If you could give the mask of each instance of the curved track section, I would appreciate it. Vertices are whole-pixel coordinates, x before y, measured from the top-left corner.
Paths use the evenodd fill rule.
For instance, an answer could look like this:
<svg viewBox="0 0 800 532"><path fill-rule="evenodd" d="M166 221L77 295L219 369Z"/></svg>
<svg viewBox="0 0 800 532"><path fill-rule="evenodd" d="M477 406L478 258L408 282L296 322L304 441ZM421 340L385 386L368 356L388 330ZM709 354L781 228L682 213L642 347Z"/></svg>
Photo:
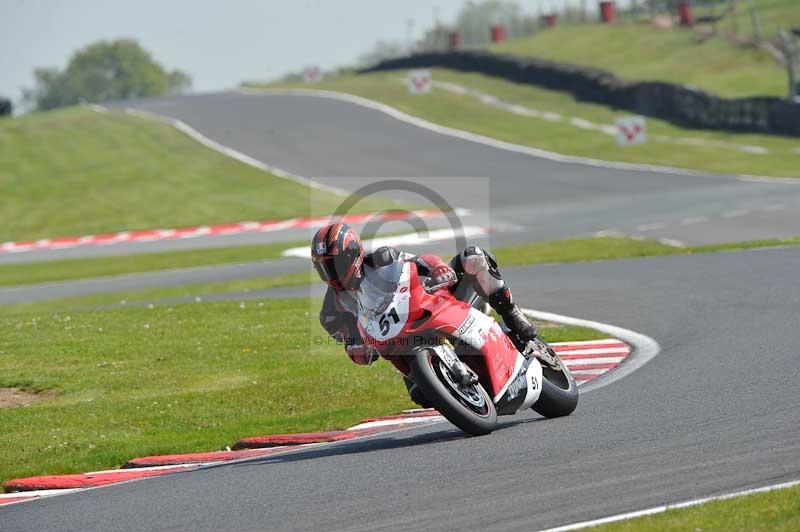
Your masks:
<svg viewBox="0 0 800 532"><path fill-rule="evenodd" d="M800 293L800 248L504 269L518 300L562 314L584 316L648 334L661 344L662 354L624 378L587 395L573 416L547 421L532 415L508 421L490 437L469 438L447 425L411 429L358 442L182 473L0 509L0 527L11 530L117 531L148 530L446 530L529 531L800 477L800 413L795 396L800 334L795 324ZM139 107L179 118L220 142L309 178L328 175L424 176L481 175L493 178L495 217L510 217L530 227L524 235L501 235L500 239L547 238L579 234L602 225L637 224L661 216L709 216L713 212L771 201L791 205L800 189L786 185L741 182L736 179L603 169L540 160L420 130L351 104L298 96L250 96L228 93L142 102ZM798 230L797 210L769 211L758 230L768 237ZM746 215L695 232L710 240L740 240L748 228ZM470 190L453 191L459 205L470 207Z"/></svg>
<svg viewBox="0 0 800 532"><path fill-rule="evenodd" d="M663 353L628 377L587 395L572 417L544 421L534 416L506 421L503 429L486 438L469 438L447 425L404 431L362 442L185 473L0 509L0 521L11 530L303 530L432 529L534 530L698 497L797 478L800 459L800 416L793 393L798 366L796 351L800 333L784 326L800 298L794 272L800 267L800 249L782 249L721 254L506 269L518 298L566 314L587 314L650 334L662 345Z"/></svg>
<svg viewBox="0 0 800 532"><path fill-rule="evenodd" d="M230 92L129 103L125 105L181 120L214 141L284 170L348 190L353 189L351 177L403 177L430 185L435 177L483 177L492 181L492 216L498 220L507 219L525 227L525 232L499 235L500 242L549 239L614 229L625 233L644 232L646 236L667 237L698 244L796 235L800 222L800 183L793 180L758 182L743 181L739 178L594 166L547 159L491 146L421 128L382 112L348 101L298 93L254 94ZM463 186L446 190L449 201L458 207L485 208L484 189L473 190L466 181Z"/></svg>

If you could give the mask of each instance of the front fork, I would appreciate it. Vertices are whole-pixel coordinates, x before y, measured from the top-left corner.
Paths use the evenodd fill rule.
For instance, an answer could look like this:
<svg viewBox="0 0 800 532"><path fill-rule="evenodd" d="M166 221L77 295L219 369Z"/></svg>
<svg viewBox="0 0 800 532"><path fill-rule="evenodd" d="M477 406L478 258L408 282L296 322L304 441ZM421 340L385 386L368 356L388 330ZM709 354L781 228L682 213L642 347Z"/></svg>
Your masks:
<svg viewBox="0 0 800 532"><path fill-rule="evenodd" d="M499 415L511 415L531 407L538 399L541 392L542 368L537 355L526 358L519 372L510 383L508 387L499 397L495 397L494 401ZM437 346L431 348L439 359L446 367L454 382L465 388L477 384L479 380L477 375L469 366L459 359L450 341L445 340Z"/></svg>
<svg viewBox="0 0 800 532"><path fill-rule="evenodd" d="M455 382L464 387L472 385L478 382L478 377L471 368L459 359L451 343L445 339L439 344L431 348L437 356L445 365L451 376Z"/></svg>

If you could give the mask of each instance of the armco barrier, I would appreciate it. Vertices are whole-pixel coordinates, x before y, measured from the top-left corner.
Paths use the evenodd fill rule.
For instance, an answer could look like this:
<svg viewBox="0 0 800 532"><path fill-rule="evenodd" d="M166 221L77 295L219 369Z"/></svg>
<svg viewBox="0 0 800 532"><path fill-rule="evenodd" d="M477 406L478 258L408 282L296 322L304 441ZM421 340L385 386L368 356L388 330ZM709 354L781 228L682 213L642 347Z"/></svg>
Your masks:
<svg viewBox="0 0 800 532"><path fill-rule="evenodd" d="M800 105L774 97L757 97L737 99L727 99L687 86L661 82L626 82L606 71L567 63L560 63L534 58L477 51L453 51L417 54L383 61L360 72L415 68L439 67L468 72L476 72L517 82L570 93L579 100L607 105L640 114L662 119L681 126L725 131L800 136Z"/></svg>

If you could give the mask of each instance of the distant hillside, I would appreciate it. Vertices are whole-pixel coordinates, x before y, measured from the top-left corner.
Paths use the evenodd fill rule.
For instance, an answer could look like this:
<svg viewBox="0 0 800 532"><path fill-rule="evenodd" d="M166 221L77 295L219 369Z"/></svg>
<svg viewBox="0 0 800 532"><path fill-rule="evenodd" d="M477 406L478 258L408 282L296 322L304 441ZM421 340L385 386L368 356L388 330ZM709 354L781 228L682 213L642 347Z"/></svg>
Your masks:
<svg viewBox="0 0 800 532"><path fill-rule="evenodd" d="M670 29L657 29L649 22L627 22L610 25L595 24L565 25L538 33L534 36L493 46L492 51L513 53L594 66L611 72L627 80L659 80L693 85L727 97L740 97L758 95L786 96L787 90L786 72L767 51L751 45L739 45L724 34L732 28L732 20L720 21L718 35L704 41L699 40L697 31L677 27ZM800 26L800 0L756 0L766 38L774 39L778 27ZM737 18L740 38L745 39L750 36L750 22L747 12L741 8Z"/></svg>

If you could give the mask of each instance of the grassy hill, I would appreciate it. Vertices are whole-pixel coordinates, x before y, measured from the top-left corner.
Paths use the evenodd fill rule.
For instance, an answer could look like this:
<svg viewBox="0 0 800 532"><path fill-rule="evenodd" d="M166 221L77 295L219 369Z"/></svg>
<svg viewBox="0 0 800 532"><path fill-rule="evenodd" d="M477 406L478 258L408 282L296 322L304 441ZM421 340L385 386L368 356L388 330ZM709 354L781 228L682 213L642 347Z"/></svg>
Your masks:
<svg viewBox="0 0 800 532"><path fill-rule="evenodd" d="M492 50L593 66L612 72L624 79L633 81L660 80L693 85L727 97L740 97L756 95L786 96L787 78L785 70L766 51L752 45L738 45L722 33L730 31L733 22L729 19L720 22L718 35L702 42L694 30L677 27L670 29L656 29L649 21L616 23L612 25L594 24L565 25L541 32L529 38L517 40L493 46ZM800 26L800 3L795 0L756 0L766 39L774 39L777 27ZM740 38L750 37L749 16L742 5L737 17Z"/></svg>
<svg viewBox="0 0 800 532"><path fill-rule="evenodd" d="M98 233L123 230L186 226L330 213L342 199L336 195L314 191L308 187L254 168L208 149L167 124L114 112L101 114L83 106L0 120L0 241ZM326 212L310 213L311 205Z"/></svg>

